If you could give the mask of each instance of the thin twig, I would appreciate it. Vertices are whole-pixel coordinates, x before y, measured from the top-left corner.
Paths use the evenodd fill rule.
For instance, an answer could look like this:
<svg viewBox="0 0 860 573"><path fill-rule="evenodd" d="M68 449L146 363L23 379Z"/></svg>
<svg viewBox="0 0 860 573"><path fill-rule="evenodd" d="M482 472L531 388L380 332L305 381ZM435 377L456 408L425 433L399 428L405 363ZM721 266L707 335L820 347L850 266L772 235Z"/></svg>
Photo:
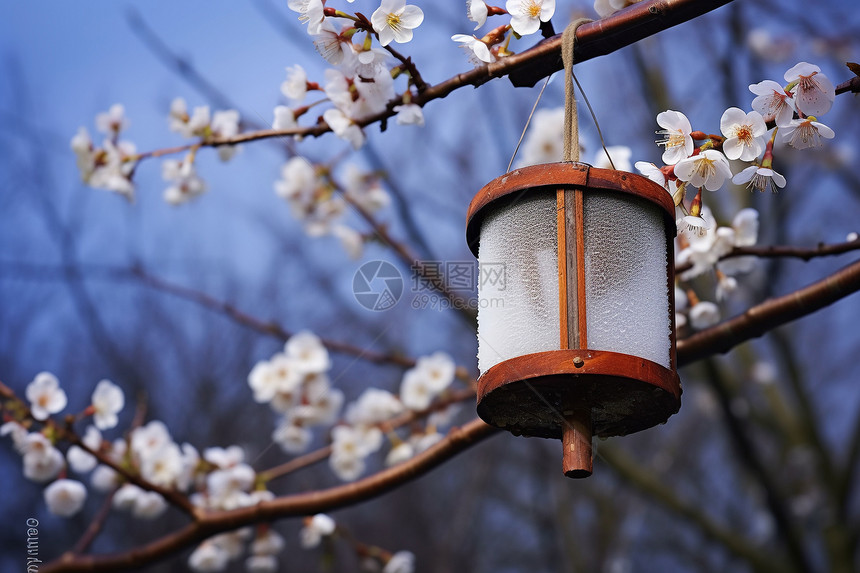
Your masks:
<svg viewBox="0 0 860 573"><path fill-rule="evenodd" d="M819 243L816 247L801 247L782 245L734 247L730 252L722 256L719 260L722 260L745 256L753 256L761 258L795 258L808 261L818 257L832 256L842 254L860 249L860 238L840 243L830 244ZM681 273L692 268L692 263L676 266L676 273Z"/></svg>
<svg viewBox="0 0 860 573"><path fill-rule="evenodd" d="M783 296L768 300L748 310L742 314L677 342L678 365L683 365L691 363L709 356L727 352L742 342L758 337L776 327L812 313L854 293L860 289L860 261L857 261L815 283Z"/></svg>

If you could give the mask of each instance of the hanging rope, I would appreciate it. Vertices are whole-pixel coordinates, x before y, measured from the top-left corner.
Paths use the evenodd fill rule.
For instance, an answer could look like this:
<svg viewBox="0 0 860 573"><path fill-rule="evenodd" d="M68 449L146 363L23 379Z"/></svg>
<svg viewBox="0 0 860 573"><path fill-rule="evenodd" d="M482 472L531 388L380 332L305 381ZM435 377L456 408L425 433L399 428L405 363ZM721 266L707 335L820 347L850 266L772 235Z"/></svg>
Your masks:
<svg viewBox="0 0 860 573"><path fill-rule="evenodd" d="M571 22L563 32L561 51L565 74L565 102L563 148L563 160L578 162L580 158L577 111L573 78L574 53L576 42L576 31L579 26L594 21L587 18L582 18Z"/></svg>

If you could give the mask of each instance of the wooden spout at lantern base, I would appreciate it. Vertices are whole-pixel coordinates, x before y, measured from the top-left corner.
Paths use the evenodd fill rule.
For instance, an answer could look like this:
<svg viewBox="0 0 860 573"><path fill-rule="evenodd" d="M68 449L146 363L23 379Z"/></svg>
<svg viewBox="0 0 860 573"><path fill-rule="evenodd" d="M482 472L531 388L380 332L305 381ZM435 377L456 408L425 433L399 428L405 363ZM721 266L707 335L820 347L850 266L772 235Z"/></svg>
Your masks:
<svg viewBox="0 0 860 573"><path fill-rule="evenodd" d="M592 475L593 465L592 436L592 428L591 411L589 407L580 405L565 411L565 417L562 429L563 453L563 469L566 476L572 478L585 478Z"/></svg>

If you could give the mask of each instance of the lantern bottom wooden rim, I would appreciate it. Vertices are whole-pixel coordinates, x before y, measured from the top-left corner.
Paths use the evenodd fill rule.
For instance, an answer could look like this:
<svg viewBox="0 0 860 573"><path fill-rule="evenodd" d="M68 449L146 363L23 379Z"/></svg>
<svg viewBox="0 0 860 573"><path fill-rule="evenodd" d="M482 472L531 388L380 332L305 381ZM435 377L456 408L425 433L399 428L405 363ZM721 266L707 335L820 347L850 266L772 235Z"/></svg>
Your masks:
<svg viewBox="0 0 860 573"><path fill-rule="evenodd" d="M599 437L627 435L663 423L680 408L681 385L677 373L647 359L615 352L584 349L569 349L533 353L509 359L490 368L478 378L477 413L487 423L519 435L561 439L565 414L571 403L583 405L591 411L592 433Z"/></svg>

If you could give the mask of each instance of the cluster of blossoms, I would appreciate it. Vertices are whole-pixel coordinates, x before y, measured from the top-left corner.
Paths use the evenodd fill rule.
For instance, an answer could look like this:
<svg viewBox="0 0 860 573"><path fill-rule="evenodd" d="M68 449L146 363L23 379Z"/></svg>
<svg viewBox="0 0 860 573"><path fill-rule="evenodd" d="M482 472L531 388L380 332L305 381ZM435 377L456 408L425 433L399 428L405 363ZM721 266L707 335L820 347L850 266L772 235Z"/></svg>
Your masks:
<svg viewBox="0 0 860 573"><path fill-rule="evenodd" d="M119 140L120 133L128 128L129 122L124 113L124 106L115 103L107 112L97 114L95 122L96 130L106 135L101 148L96 147L86 127L80 127L78 133L72 138L70 146L76 157L76 162L83 181L92 187L117 192L132 200L134 195L134 186L131 179L139 158L134 143Z"/></svg>
<svg viewBox="0 0 860 573"><path fill-rule="evenodd" d="M360 257L366 237L342 222L348 201L370 216L390 204L390 196L381 185L378 177L363 171L353 164L345 165L342 185L336 184L331 176L330 169L322 165L314 165L304 158L296 156L290 159L281 169L282 178L274 183L275 192L289 203L293 216L303 222L306 233L315 237L333 235L340 240L348 254L354 258Z"/></svg>
<svg viewBox="0 0 860 573"><path fill-rule="evenodd" d="M198 106L189 114L187 104L183 98L175 98L171 104L168 119L169 130L188 138L200 138L201 142L228 139L238 135L240 131L240 116L236 110L219 110L210 115L210 106ZM197 148L194 145L182 161L171 159L165 160L162 165L162 178L170 184L164 192L164 198L168 203L176 205L187 202L206 191L207 187L205 181L197 174L194 164ZM240 148L235 145L220 145L216 148L221 161L229 161Z"/></svg>
<svg viewBox="0 0 860 573"><path fill-rule="evenodd" d="M358 122L386 110L389 102L396 97L394 79L402 74L408 76L408 86L400 97L402 103L395 107L397 124L424 125L422 108L412 102L414 96L410 88L415 83L414 68L406 61L398 65L392 65L394 50L386 49L392 42L405 43L411 41L414 29L422 23L424 15L418 6L406 5L405 0L384 0L368 19L360 13L351 14L325 6L323 0L289 0L288 7L299 14L299 20L307 24L307 30L318 52L333 68L326 70L324 83L310 82L304 69L299 65L287 67L287 78L280 89L289 100L302 102L308 91L323 91L328 101L334 106L323 113L322 118L335 134L359 150L366 138ZM275 107L273 128L281 130L296 129L298 118L317 103L295 109L285 106ZM373 47L375 37L380 47ZM362 42L353 42L363 36Z"/></svg>
<svg viewBox="0 0 860 573"><path fill-rule="evenodd" d="M90 404L79 416L92 419L93 425L89 426L80 442L69 447L65 455L55 446L62 437L62 430L52 421L51 416L62 412L67 406L67 397L54 374L42 371L26 387L25 396L29 404L29 412L13 407L6 415L7 420L0 429L0 435L10 435L17 451L22 455L24 476L28 479L40 483L51 482L44 491L45 502L51 512L61 516L72 516L82 508L87 496L87 489L80 481L68 479L69 470L82 474L89 472L97 465L97 459L89 452L98 451L107 452L111 447L102 440L101 431L115 427L118 420L117 415L124 406L124 394L117 386L105 379L99 382L92 395ZM38 431L32 429L38 424L42 426Z"/></svg>
<svg viewBox="0 0 860 573"><path fill-rule="evenodd" d="M386 424L408 410L415 412L426 411L435 399L447 389L455 378L456 368L448 354L438 352L432 355L419 358L415 367L405 371L398 396L381 389L369 388L345 408L342 420L331 429L332 452L328 462L335 474L344 481L355 480L365 472L367 457L381 448L385 437L381 428L386 427L392 447L386 458L387 466L399 463L426 449L443 437L436 429L449 421L454 412L452 408L429 414L426 429L412 433L407 441L402 439ZM309 332L301 332L291 337L285 344L284 351L256 364L249 374L248 381L257 402L269 404L281 417L272 436L285 452L296 454L306 451L312 439L311 427L318 425L332 425L338 420L344 400L343 393L331 387L327 374L331 364L327 350L318 337Z"/></svg>
<svg viewBox="0 0 860 573"><path fill-rule="evenodd" d="M95 122L97 130L107 135L101 148L95 147L87 129L82 126L71 141L71 148L76 155L77 165L84 181L93 187L117 192L132 200L134 196L133 174L138 163L146 154L138 154L134 143L119 140L120 133L128 128L129 123L121 104L115 104L107 112L98 114ZM234 110L217 111L211 115L208 106L196 107L189 116L185 100L178 98L172 102L168 119L169 129L189 138L200 138L201 144L231 138L240 133L240 120L238 112ZM170 184L164 193L164 200L173 205L183 203L206 191L206 183L195 173L194 160L198 145L194 145L183 160L166 160L162 167L162 178ZM216 150L223 161L229 160L238 149L236 145L219 145Z"/></svg>
<svg viewBox="0 0 860 573"><path fill-rule="evenodd" d="M714 192L729 179L738 184L747 183L750 189L762 191L785 187L785 178L773 169L774 145L778 133L782 134L782 141L799 150L820 145L822 138L834 138L834 131L818 121L817 117L829 111L835 98L835 87L817 66L801 61L784 74L785 86L769 79L748 87L755 96L750 113L734 107L723 112L720 123L721 136L692 130L690 122L683 113L669 110L658 114L657 122L663 130L656 132L664 137L656 143L665 147L662 158L665 166L661 168L644 162L636 163L640 172L667 188L675 198L676 206L683 208L684 191L687 186L699 188L699 198L702 186ZM754 163L733 176L729 160ZM685 223L679 225L679 230L702 234L704 226ZM701 212L689 212L694 217L699 217ZM696 140L704 142L700 146L693 145Z"/></svg>
<svg viewBox="0 0 860 573"><path fill-rule="evenodd" d="M638 162L634 165L644 175L667 189L675 202L678 233L677 265L688 269L680 274L680 280L689 280L713 268L717 278L716 300L721 300L738 286L734 275L751 270L751 261L747 256L720 260L734 248L755 245L758 231L758 213L751 209L743 209L730 226L718 227L703 201L701 189L718 190L729 179L736 184L746 184L750 190L764 191L770 187L774 192L786 185L786 179L773 168L775 142L779 133L783 142L796 150L819 146L823 140L834 137L834 131L817 120L819 116L829 111L835 98L835 88L817 66L802 61L784 73L785 85L769 80L748 86L754 96L749 113L734 107L723 112L720 123L721 135L709 135L693 129L685 114L670 110L658 114L657 122L663 130L656 132L664 137L656 143L665 147L662 168L647 162ZM687 303L691 304L688 315L678 315L678 325L690 324L693 328L705 328L719 320L718 307L713 303L700 301L690 290L680 301L679 310ZM736 160L753 163L734 175L730 162ZM690 186L699 189L689 206L685 203L686 191ZM697 146L694 141L704 142Z"/></svg>
<svg viewBox="0 0 860 573"><path fill-rule="evenodd" d="M555 0L507 0L504 8L489 5L481 0L466 0L466 10L468 19L475 23L475 31L484 26L489 16L502 15L510 16L509 22L493 29L480 38L472 34L454 34L451 39L456 42L468 53L470 61L477 66L494 62L503 57L514 54L508 48L512 36L518 37L534 34L540 29L542 23L549 22L555 12Z"/></svg>
<svg viewBox="0 0 860 573"><path fill-rule="evenodd" d="M401 383L399 397L387 391L373 388L366 389L358 399L346 408L344 422L332 429L332 454L329 459L330 466L336 475L346 482L356 479L365 471L367 457L381 448L383 441L382 427L394 418L409 410L416 412L425 410L430 407L432 401L446 390L455 377L456 368L450 357L444 353L438 352L432 355L419 358L415 367L405 373ZM440 426L448 423L455 410L449 409L429 415L424 430L414 430L406 441L391 430L386 434L392 446L384 462L389 466L403 462L433 445L443 437L436 429Z"/></svg>
<svg viewBox="0 0 860 573"><path fill-rule="evenodd" d="M317 336L309 332L300 332L289 338L282 352L277 353L268 360L258 362L247 377L255 402L268 404L281 418L272 436L273 440L287 453L300 453L306 450L312 438L310 428L316 425L331 425L336 421L343 403L343 393L339 390L332 388L327 373L331 366L328 352Z"/></svg>

